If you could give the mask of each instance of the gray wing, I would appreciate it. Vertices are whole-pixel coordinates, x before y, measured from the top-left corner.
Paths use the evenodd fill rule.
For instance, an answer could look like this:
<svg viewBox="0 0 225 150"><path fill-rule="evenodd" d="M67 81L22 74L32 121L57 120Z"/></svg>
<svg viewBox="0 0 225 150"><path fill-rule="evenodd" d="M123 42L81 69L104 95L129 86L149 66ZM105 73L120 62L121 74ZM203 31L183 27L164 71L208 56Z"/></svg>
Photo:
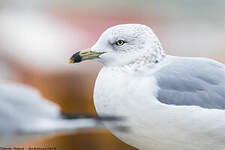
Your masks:
<svg viewBox="0 0 225 150"><path fill-rule="evenodd" d="M169 56L170 62L169 64L165 66L157 72L154 75L157 81L159 88L160 88L157 94L157 99L161 102L166 104L177 105L199 106L204 108L213 109L225 109L225 66L222 64L213 60L204 58L193 58L175 57Z"/></svg>

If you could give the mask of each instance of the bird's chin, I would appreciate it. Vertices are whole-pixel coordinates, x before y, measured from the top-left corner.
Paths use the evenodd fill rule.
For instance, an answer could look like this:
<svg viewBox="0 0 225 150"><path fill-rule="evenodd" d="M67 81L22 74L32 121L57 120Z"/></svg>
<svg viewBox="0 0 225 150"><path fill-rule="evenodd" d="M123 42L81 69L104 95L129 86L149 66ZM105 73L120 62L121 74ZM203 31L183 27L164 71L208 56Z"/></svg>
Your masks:
<svg viewBox="0 0 225 150"><path fill-rule="evenodd" d="M96 60L105 66L110 66L111 63L109 63L111 62L106 59L102 58L97 58Z"/></svg>
<svg viewBox="0 0 225 150"><path fill-rule="evenodd" d="M107 66L113 62L113 59L111 55L107 53L105 53L101 55L97 58L97 62L98 61L104 65L106 65Z"/></svg>
<svg viewBox="0 0 225 150"><path fill-rule="evenodd" d="M96 58L97 61L104 65L104 60L100 58Z"/></svg>
<svg viewBox="0 0 225 150"><path fill-rule="evenodd" d="M101 55L97 58L97 62L98 61L104 65L104 66L111 67L118 67L123 66L129 63L130 61L129 59L123 56L117 55L119 54L109 53L105 53Z"/></svg>

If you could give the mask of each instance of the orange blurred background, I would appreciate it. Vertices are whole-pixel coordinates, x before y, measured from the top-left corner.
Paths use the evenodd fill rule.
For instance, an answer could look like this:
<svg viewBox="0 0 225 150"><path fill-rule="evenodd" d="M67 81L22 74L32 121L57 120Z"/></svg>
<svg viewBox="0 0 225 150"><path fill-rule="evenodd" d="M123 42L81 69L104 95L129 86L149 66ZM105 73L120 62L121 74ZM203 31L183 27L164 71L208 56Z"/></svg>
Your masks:
<svg viewBox="0 0 225 150"><path fill-rule="evenodd" d="M23 0L18 1L14 0L0 1L0 78L19 82L33 86L40 90L45 97L60 105L62 111L74 113L95 113L92 96L95 79L102 65L96 62L92 61L85 62L78 65L67 65L68 58L79 49L84 49L92 46L104 30L113 25L127 23L139 23L149 25L155 32L161 41L164 48L168 54L177 55L210 57L225 63L225 49L225 27L225 14L224 12L225 2L220 1L202 0L197 1L191 0L175 0L171 1L155 0L126 0L122 1L118 0L111 1L101 0L84 1L58 0L47 0L43 1L31 0L27 1ZM107 131L90 131L67 135L55 136L30 142L20 146L55 147L59 150L116 150L120 149L127 150L133 150L135 149L121 142Z"/></svg>

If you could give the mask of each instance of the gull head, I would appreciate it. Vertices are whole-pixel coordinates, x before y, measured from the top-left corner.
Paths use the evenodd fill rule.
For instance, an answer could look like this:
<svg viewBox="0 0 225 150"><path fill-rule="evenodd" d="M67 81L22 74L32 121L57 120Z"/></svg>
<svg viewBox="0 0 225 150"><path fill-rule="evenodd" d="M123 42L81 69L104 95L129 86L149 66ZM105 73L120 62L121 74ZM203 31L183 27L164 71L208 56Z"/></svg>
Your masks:
<svg viewBox="0 0 225 150"><path fill-rule="evenodd" d="M109 66L107 67L113 66L142 65L147 64L158 63L164 55L164 52L159 40L153 32L151 28L145 25L139 24L121 24L123 25L118 25L111 27L104 31L96 43L92 47L85 50L80 51L76 53L70 58L69 63L77 63L82 61L91 59L95 59L101 62L105 66Z"/></svg>

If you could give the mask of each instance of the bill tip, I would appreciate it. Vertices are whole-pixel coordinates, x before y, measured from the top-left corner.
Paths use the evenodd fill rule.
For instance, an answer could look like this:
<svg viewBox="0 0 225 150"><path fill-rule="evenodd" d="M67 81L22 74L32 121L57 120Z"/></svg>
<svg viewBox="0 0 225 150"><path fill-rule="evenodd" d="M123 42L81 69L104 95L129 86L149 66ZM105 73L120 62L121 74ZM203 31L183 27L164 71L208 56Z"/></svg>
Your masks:
<svg viewBox="0 0 225 150"><path fill-rule="evenodd" d="M68 64L73 64L74 62L74 60L70 58L68 61Z"/></svg>

